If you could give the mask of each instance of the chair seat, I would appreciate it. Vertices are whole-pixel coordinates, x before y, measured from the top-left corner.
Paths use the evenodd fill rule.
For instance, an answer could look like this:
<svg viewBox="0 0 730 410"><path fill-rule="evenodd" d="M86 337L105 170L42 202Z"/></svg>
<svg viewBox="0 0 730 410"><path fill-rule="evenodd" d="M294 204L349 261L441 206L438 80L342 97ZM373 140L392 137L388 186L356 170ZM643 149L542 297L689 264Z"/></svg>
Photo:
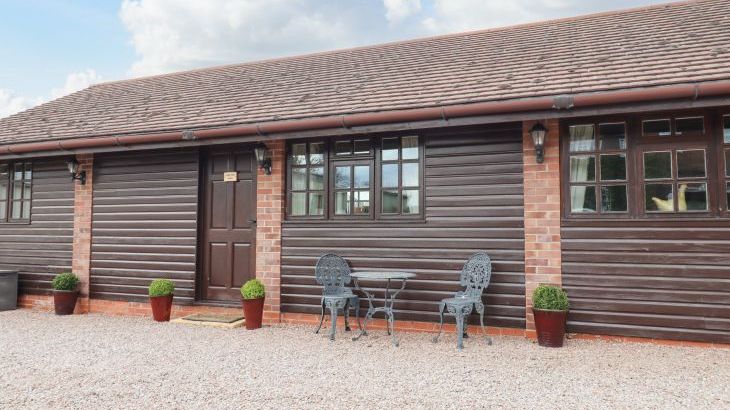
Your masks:
<svg viewBox="0 0 730 410"><path fill-rule="evenodd" d="M323 299L348 299L353 297L357 297L352 291L351 289L347 288L334 293L331 293L323 295Z"/></svg>
<svg viewBox="0 0 730 410"><path fill-rule="evenodd" d="M454 297L450 298L442 299L442 303L449 305L466 305L474 303L478 301L474 298L468 297Z"/></svg>

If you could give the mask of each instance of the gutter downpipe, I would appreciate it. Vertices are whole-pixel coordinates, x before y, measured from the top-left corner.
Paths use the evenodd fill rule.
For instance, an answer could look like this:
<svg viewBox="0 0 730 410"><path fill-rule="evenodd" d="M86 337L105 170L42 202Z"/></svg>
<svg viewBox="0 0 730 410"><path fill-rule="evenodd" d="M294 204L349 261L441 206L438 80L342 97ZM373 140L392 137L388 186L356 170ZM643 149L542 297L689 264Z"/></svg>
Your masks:
<svg viewBox="0 0 730 410"><path fill-rule="evenodd" d="M639 89L635 90L567 95L520 100L511 100L465 104L370 113L348 114L329 117L314 118L286 121L277 121L222 128L193 130L192 138L196 140L254 135L264 136L271 134L324 129L347 129L353 127L377 124L439 120L446 120L450 118L522 112L567 109L662 100L688 99L693 100L703 97L730 95L730 82L712 82ZM72 151L76 149L83 149L116 146L121 147L140 144L182 141L191 139L190 130L163 133L81 138L64 140L13 144L0 147L0 155L15 155L43 151Z"/></svg>

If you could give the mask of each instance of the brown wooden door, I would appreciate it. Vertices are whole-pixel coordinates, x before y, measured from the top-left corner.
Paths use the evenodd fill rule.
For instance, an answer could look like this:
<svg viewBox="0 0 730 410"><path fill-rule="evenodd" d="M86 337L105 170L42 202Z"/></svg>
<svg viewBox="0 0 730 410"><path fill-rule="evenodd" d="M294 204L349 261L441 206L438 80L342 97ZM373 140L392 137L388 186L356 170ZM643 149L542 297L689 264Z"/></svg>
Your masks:
<svg viewBox="0 0 730 410"><path fill-rule="evenodd" d="M252 148L239 149L227 147L222 149L217 148L204 154L203 162L205 171L202 235L202 260L200 297L204 300L217 301L240 301L240 287L246 281L255 277L256 193L256 163ZM224 181L224 176L236 173L236 181Z"/></svg>

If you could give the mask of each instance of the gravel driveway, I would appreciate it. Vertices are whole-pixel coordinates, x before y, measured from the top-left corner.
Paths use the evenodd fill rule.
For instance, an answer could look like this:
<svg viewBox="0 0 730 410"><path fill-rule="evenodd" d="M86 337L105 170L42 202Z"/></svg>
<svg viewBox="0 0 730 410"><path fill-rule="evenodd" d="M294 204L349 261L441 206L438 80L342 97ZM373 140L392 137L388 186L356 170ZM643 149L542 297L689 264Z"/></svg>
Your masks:
<svg viewBox="0 0 730 410"><path fill-rule="evenodd" d="M491 347L477 337L467 340L463 353L455 351L455 337L447 334L439 344L430 343L431 334L402 334L401 348L394 348L383 331L376 330L356 343L340 332L335 343L328 342L326 334L314 335L311 327L283 326L254 331L214 329L155 323L148 319L88 315L63 317L28 311L0 312L0 408L335 408L495 408L730 408L730 349L685 348L570 340L565 349L544 349L522 338L496 337Z"/></svg>

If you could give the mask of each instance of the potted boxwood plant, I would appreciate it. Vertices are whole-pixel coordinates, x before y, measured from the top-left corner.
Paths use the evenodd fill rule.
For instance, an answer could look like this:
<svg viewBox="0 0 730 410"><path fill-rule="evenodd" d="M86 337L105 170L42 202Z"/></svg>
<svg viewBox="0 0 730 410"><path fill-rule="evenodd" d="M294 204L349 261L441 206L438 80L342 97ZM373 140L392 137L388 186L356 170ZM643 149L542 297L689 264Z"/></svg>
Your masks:
<svg viewBox="0 0 730 410"><path fill-rule="evenodd" d="M246 282L241 288L241 293L243 301L243 307L246 330L261 329L265 295L265 289L263 284L257 279L253 279Z"/></svg>
<svg viewBox="0 0 730 410"><path fill-rule="evenodd" d="M77 289L79 278L74 274L70 272L65 272L57 275L52 282L54 305L55 315L68 315L73 314L77 301L79 293Z"/></svg>
<svg viewBox="0 0 730 410"><path fill-rule="evenodd" d="M550 285L539 285L534 291L532 300L533 304L533 313L539 346L552 347L562 347L564 339L566 326L566 321L569 308L569 301L566 293L561 287Z"/></svg>
<svg viewBox="0 0 730 410"><path fill-rule="evenodd" d="M157 279L152 281L149 287L149 292L150 302L152 309L153 317L155 321L162 322L169 321L170 319L174 288L173 282L167 279Z"/></svg>

